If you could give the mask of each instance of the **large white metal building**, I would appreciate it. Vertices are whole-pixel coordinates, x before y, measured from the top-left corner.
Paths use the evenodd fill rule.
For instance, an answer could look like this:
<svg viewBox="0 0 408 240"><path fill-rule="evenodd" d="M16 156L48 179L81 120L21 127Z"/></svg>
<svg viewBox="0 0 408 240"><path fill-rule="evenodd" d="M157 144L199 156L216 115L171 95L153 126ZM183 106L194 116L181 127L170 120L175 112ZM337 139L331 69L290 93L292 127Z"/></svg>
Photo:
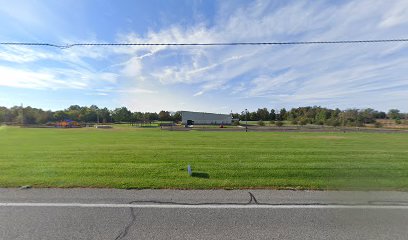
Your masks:
<svg viewBox="0 0 408 240"><path fill-rule="evenodd" d="M187 125L208 125L212 124L217 125L221 124L230 125L232 121L232 119L231 115L227 114L217 114L213 113L197 112L185 111L181 111L182 120L182 124Z"/></svg>

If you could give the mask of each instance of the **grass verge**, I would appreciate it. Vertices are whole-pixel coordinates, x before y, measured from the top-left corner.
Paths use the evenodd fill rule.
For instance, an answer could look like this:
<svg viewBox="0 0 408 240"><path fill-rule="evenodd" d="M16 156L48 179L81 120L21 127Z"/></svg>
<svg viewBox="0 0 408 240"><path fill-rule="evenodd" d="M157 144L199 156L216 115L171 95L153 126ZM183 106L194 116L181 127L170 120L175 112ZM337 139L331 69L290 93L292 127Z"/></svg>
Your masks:
<svg viewBox="0 0 408 240"><path fill-rule="evenodd" d="M408 134L398 133L391 134L371 133L296 133L274 132L207 132L193 131L185 132L126 128L106 129L37 129L3 127L0 132L0 187L16 187L29 184L34 187L100 187L123 188L167 188L190 189L236 188L313 189L345 189L408 190ZM191 164L193 171L197 173L192 177L187 174L187 164Z"/></svg>

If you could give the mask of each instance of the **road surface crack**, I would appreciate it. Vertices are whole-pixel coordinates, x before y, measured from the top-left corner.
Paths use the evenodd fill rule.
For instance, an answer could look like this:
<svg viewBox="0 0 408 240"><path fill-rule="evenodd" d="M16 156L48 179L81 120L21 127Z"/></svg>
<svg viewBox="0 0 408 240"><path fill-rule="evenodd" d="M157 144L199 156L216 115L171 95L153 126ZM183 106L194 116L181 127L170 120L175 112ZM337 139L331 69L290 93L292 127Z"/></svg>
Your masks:
<svg viewBox="0 0 408 240"><path fill-rule="evenodd" d="M254 195L250 192L248 192L250 196L250 200L249 200L248 204L252 204L250 203L255 204L259 204L257 200Z"/></svg>
<svg viewBox="0 0 408 240"><path fill-rule="evenodd" d="M119 240L125 238L127 235L130 229L136 221L136 216L134 210L134 208L130 208L131 218L131 219L124 229L124 230L119 233L115 239L115 240ZM153 202L161 204L165 203L178 204L187 204L185 203L169 202L149 201L133 201L128 203L129 204L144 202ZM250 200L245 204L259 204L255 196L250 192L248 192L250 196ZM196 204L190 204L193 205L201 205L214 204L212 203L200 203ZM237 203L227 203L230 204L239 204Z"/></svg>
<svg viewBox="0 0 408 240"><path fill-rule="evenodd" d="M134 208L130 208L131 219L124 229L124 230L119 233L115 239L115 240L119 240L125 238L127 235L130 229L136 221L136 216L134 210ZM131 201L133 202L129 202L129 204L133 204L135 202Z"/></svg>

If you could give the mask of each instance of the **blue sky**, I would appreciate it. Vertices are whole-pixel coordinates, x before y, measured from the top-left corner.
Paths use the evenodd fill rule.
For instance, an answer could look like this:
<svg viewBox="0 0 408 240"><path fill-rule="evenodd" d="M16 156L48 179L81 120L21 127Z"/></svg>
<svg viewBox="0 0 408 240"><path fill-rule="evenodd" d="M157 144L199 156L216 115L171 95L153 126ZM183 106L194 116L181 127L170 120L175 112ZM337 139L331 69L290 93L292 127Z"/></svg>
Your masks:
<svg viewBox="0 0 408 240"><path fill-rule="evenodd" d="M385 111L394 107L408 112L408 43L387 43L381 44L292 46L275 46L139 47L76 47L65 49L42 47L0 46L0 105L9 106L24 104L53 110L65 108L72 104L105 106L109 108L125 106L134 111L187 110L218 112L240 112L246 108L253 110L259 107L276 108L315 105L334 108L373 108ZM408 0L310 1L232 1L188 0L160 1L44 0L40 1L0 0L0 42L47 42L59 44L94 42L148 42L152 43L165 42L192 43L270 41L318 41L408 38Z"/></svg>

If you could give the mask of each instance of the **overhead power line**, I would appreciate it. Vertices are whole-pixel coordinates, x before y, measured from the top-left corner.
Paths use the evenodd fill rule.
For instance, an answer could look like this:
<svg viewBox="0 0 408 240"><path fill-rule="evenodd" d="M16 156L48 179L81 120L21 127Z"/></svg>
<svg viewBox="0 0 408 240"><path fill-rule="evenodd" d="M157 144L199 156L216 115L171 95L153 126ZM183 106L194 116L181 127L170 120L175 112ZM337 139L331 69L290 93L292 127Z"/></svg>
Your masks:
<svg viewBox="0 0 408 240"><path fill-rule="evenodd" d="M373 43L378 43L401 42L408 42L408 38L406 39L388 39L366 40L349 40L327 41L302 41L280 42L230 42L208 43L86 43L60 44L45 43L29 42L0 42L0 45L29 46L41 46L54 47L64 49L79 46L227 46L250 45L306 45L329 44L350 44Z"/></svg>

